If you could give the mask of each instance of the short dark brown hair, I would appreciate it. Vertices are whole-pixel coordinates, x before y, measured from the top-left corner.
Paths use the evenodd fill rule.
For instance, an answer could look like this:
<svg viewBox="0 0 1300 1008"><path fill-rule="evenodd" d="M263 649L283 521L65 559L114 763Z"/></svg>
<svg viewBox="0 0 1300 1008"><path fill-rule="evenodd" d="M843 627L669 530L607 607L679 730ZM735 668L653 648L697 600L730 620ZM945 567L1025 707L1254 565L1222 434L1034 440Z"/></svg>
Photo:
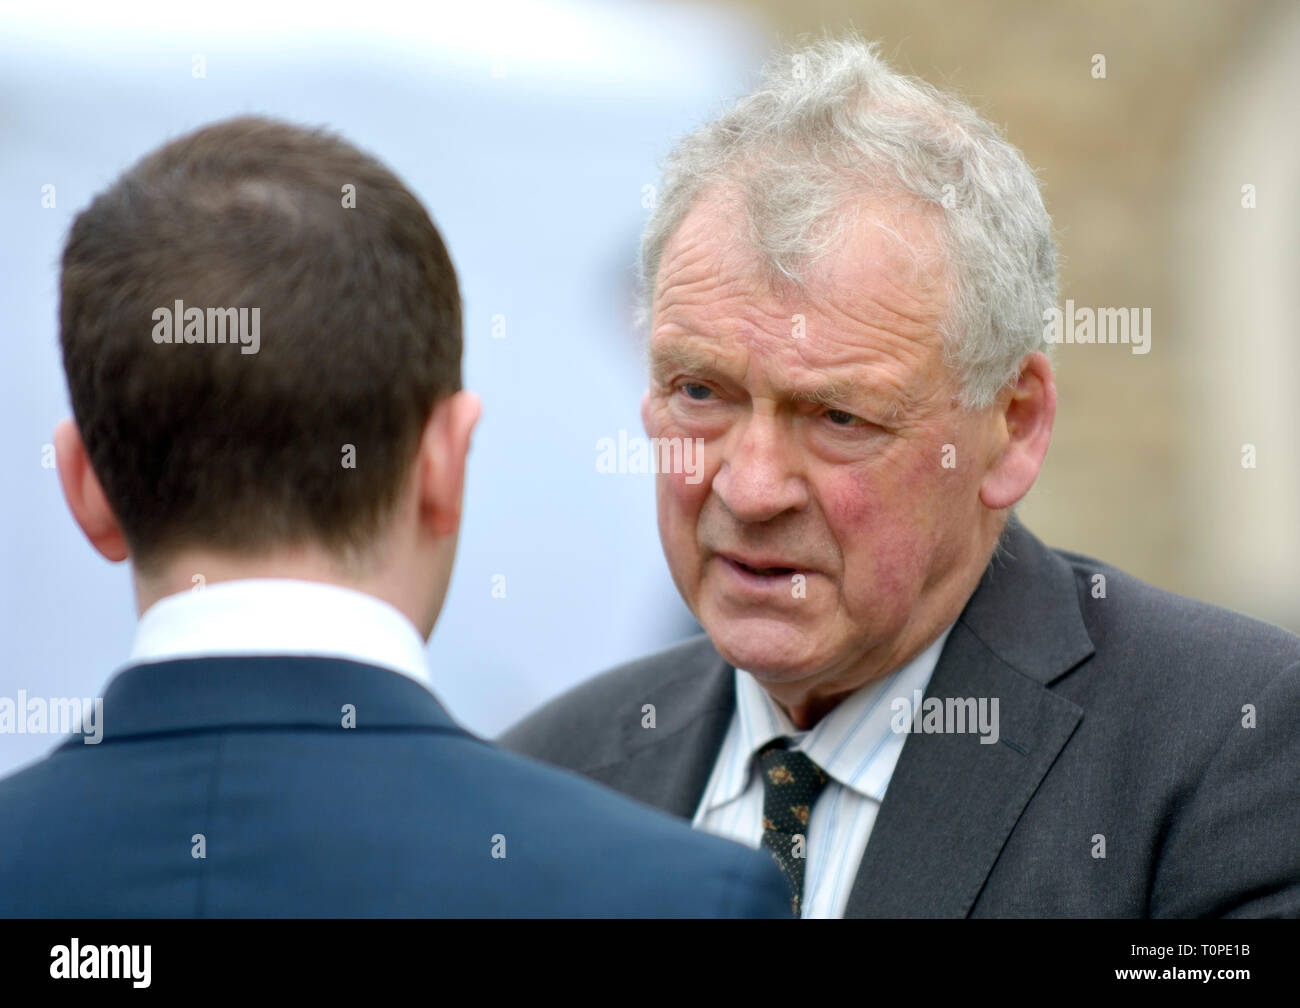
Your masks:
<svg viewBox="0 0 1300 1008"><path fill-rule="evenodd" d="M259 117L240 117L180 137L139 161L75 219L62 259L60 322L62 352L74 416L90 458L137 563L149 569L179 549L198 546L247 555L278 547L318 543L339 554L362 550L382 528L410 472L423 426L436 402L460 389L461 307L455 269L435 225L416 197L383 165L333 134ZM260 309L260 344L255 354L237 343L155 343L156 310L185 307ZM355 468L346 467L346 445L354 446Z"/></svg>

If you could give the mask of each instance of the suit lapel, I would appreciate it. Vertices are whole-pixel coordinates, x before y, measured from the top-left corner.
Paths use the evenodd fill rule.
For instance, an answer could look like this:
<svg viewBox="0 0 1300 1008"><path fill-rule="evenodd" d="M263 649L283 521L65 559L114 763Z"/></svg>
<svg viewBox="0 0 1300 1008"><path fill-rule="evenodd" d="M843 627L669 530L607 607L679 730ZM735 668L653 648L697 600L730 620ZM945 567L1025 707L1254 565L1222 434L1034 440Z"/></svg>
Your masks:
<svg viewBox="0 0 1300 1008"><path fill-rule="evenodd" d="M645 730L640 722L626 721L619 747L626 756L606 766L584 769L583 773L634 798L688 820L693 818L711 773L735 707L733 670L716 652L706 637L700 637L698 645L690 648L670 678L649 688L642 702L655 705L656 728Z"/></svg>
<svg viewBox="0 0 1300 1008"><path fill-rule="evenodd" d="M984 745L977 734L912 734L906 741L877 818L846 908L846 916L901 916L960 917L968 915L1001 850L1032 795L1080 721L1083 710L1047 687L1094 652L1080 616L1072 569L1011 518L1000 557L995 558L950 635L927 690L926 697L982 697L998 701L999 742Z"/></svg>
<svg viewBox="0 0 1300 1008"><path fill-rule="evenodd" d="M966 917L1010 832L1042 778L1079 722L1082 710L1004 665L964 625L955 626L927 691L927 697L997 697L999 742L984 745L977 734L913 734L908 738L890 782L849 899L846 916Z"/></svg>

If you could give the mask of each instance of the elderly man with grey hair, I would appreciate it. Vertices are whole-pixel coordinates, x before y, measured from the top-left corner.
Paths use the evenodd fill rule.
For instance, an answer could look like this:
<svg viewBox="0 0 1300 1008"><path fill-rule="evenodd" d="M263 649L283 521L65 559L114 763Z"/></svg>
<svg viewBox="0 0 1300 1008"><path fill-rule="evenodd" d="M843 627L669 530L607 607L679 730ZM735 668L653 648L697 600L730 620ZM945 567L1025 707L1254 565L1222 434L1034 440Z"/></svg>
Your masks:
<svg viewBox="0 0 1300 1008"><path fill-rule="evenodd" d="M853 40L821 42L773 61L759 88L675 148L642 246L650 376L642 416L651 437L692 439L702 450L702 479L667 471L657 477L658 528L675 583L706 635L600 675L534 713L502 738L507 746L586 775L715 833L770 850L785 872L797 916L1259 916L1300 914L1300 640L1277 628L1151 587L1104 563L1044 546L1012 513L1041 470L1057 406L1045 322L1058 298L1051 223L1025 159L965 103L888 68L872 46Z"/></svg>

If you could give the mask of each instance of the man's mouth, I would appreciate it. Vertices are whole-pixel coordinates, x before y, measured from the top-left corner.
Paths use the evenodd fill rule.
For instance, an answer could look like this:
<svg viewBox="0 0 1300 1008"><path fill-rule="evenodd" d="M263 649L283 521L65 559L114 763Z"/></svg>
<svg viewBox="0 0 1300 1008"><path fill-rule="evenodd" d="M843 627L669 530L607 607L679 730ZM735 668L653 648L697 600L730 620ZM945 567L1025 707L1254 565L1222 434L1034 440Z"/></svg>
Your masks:
<svg viewBox="0 0 1300 1008"><path fill-rule="evenodd" d="M777 567L755 567L742 563L737 565L743 569L755 574L765 576L786 575L794 573L795 568Z"/></svg>
<svg viewBox="0 0 1300 1008"><path fill-rule="evenodd" d="M724 561L741 571L753 575L764 577L788 577L804 569L777 558L742 558L732 555L718 554Z"/></svg>

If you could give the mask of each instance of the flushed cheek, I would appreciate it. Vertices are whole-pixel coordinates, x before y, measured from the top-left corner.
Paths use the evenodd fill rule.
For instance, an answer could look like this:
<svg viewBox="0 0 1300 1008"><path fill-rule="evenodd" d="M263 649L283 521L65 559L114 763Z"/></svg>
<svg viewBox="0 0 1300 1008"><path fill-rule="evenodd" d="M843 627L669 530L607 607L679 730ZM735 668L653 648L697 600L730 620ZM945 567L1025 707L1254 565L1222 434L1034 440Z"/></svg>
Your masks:
<svg viewBox="0 0 1300 1008"><path fill-rule="evenodd" d="M913 479L897 480L898 473L889 474L895 478L887 482L883 475L847 472L832 485L824 488L821 494L826 517L842 558L841 589L842 601L850 620L892 625L908 613L924 577L926 544L932 540L926 507L916 505L924 491Z"/></svg>
<svg viewBox="0 0 1300 1008"><path fill-rule="evenodd" d="M862 547L846 555L844 582L842 588L845 610L853 622L869 624L879 633L888 633L905 623L923 587L925 566L918 550L919 544L894 534L865 542Z"/></svg>

